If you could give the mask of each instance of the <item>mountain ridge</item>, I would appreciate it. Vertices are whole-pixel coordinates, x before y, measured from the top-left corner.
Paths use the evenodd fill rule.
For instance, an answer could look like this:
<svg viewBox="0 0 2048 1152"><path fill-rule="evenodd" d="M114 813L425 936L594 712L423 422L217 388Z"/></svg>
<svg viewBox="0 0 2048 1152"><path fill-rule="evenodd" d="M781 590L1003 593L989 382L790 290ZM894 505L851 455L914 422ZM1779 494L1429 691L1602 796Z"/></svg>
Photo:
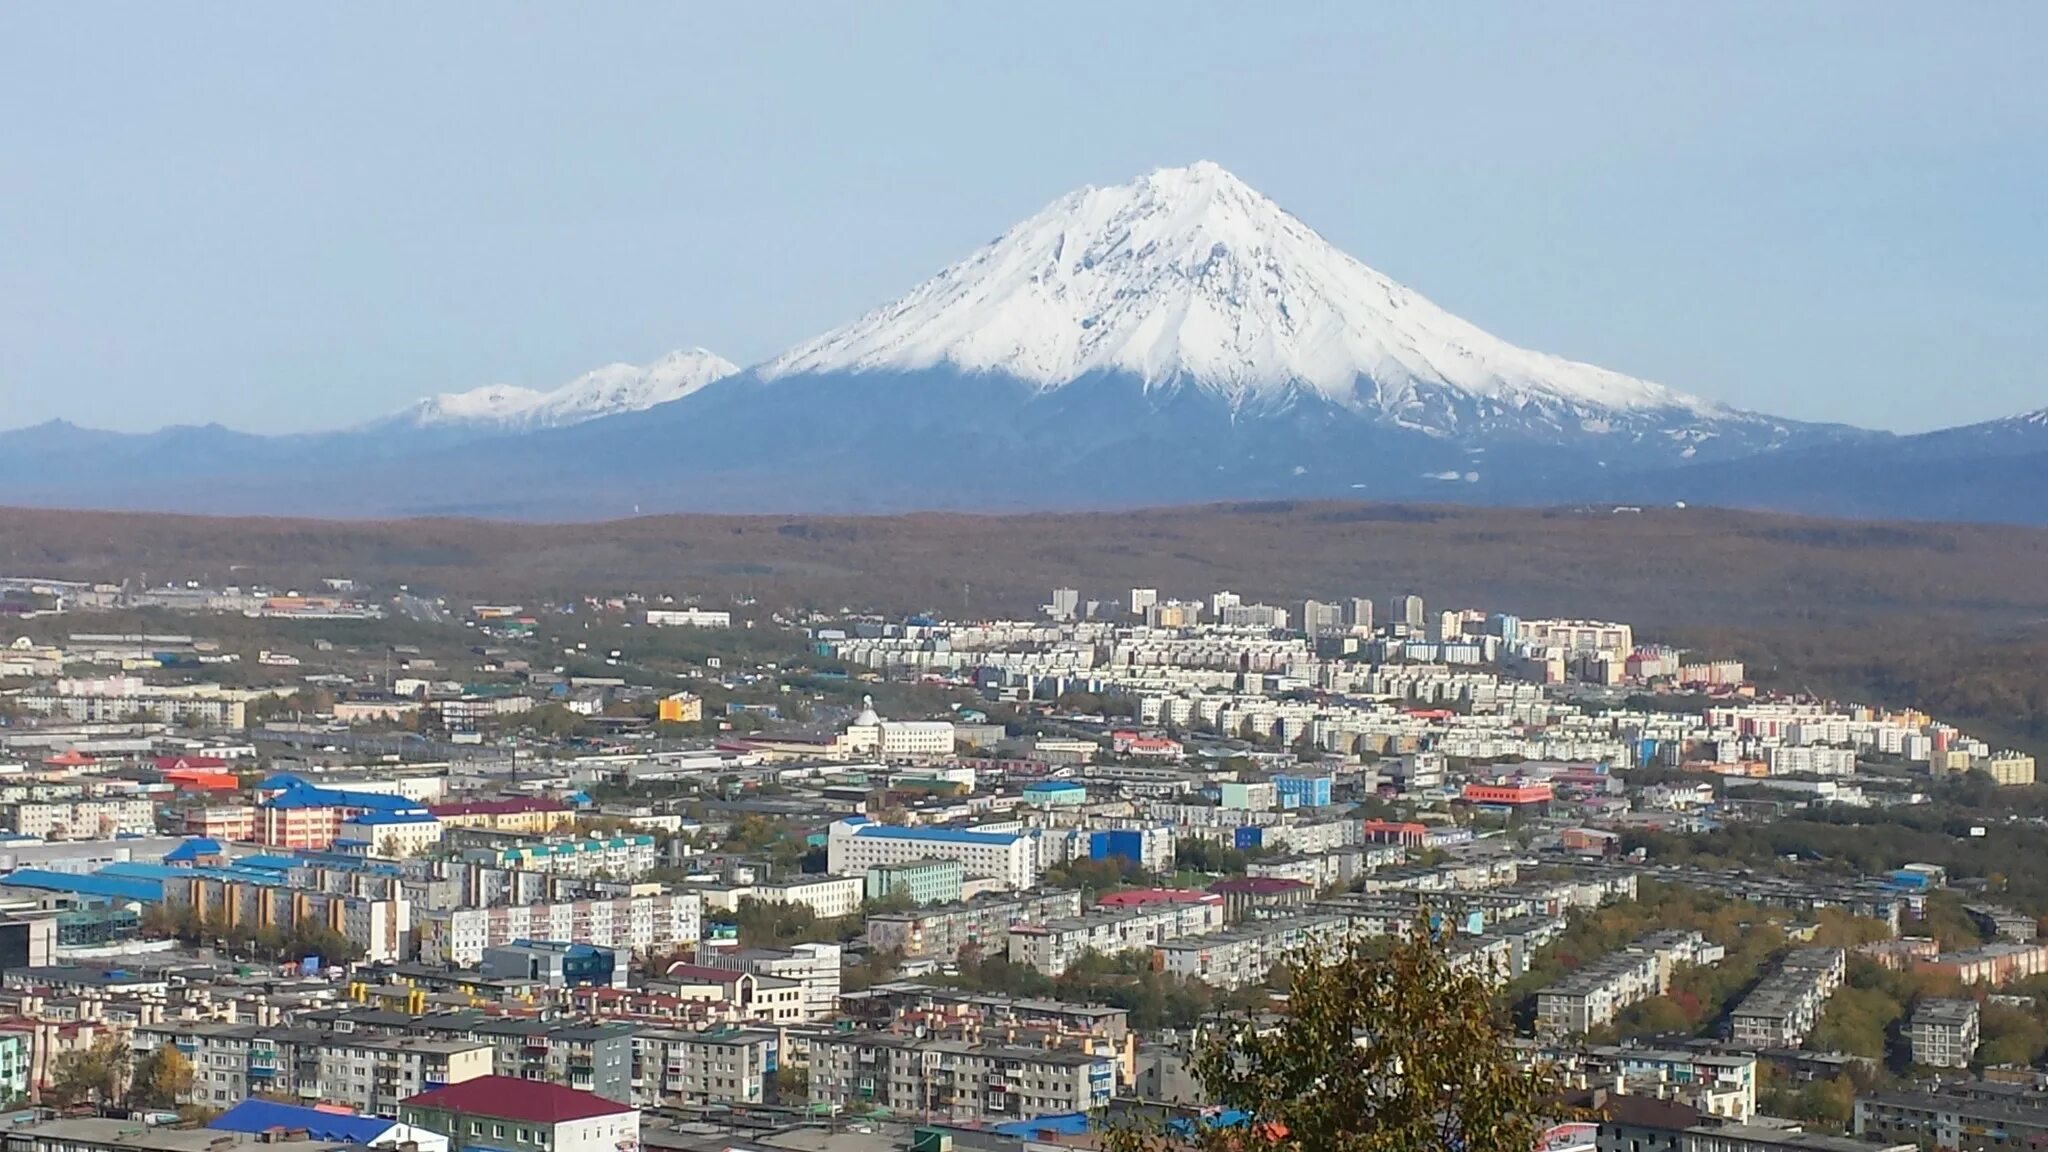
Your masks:
<svg viewBox="0 0 2048 1152"><path fill-rule="evenodd" d="M1358 498L1504 504L1689 502L1831 512L1985 509L1993 479L1933 465L1950 454L2010 456L2027 476L2036 444L2048 454L2048 411L1922 438L1782 419L1515 345L1477 328L1355 259L1219 166L1205 162L1066 194L892 301L744 370L697 348L643 366L608 364L551 391L501 385L433 396L355 429L265 439L220 428L127 438L72 429L38 444L0 432L0 481L15 500L180 510L587 519L671 510L774 513L1113 507L1254 499ZM2046 485L2000 499L1986 518L2048 519ZM85 454L109 466L93 474L62 473L67 459ZM1902 483L1917 488L1902 505L1889 492ZM1885 465L1916 460L1925 476Z"/></svg>
<svg viewBox="0 0 2048 1152"><path fill-rule="evenodd" d="M369 427L460 427L515 431L565 426L618 413L638 411L683 398L739 370L739 366L701 347L675 350L644 366L617 362L588 371L551 391L501 384L426 397L389 416L371 422Z"/></svg>

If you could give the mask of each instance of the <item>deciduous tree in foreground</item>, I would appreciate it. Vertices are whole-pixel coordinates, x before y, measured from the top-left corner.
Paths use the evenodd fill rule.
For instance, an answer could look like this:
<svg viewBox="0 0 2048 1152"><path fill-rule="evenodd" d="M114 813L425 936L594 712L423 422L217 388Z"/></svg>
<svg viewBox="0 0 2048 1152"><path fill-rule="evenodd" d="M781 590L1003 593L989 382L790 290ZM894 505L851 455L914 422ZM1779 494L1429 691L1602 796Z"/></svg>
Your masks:
<svg viewBox="0 0 2048 1152"><path fill-rule="evenodd" d="M1209 1035L1197 1057L1196 1071L1209 1096L1226 1114L1212 1121L1151 1131L1117 1127L1108 1137L1110 1152L1426 1152L1530 1152L1546 1125L1541 1103L1547 1086L1542 1072L1524 1068L1506 1045L1507 1031L1492 1007L1490 987L1478 973L1459 971L1425 925L1420 924L1388 954L1371 956L1362 942L1306 954L1296 960L1288 1009L1276 1019L1233 1018Z"/></svg>

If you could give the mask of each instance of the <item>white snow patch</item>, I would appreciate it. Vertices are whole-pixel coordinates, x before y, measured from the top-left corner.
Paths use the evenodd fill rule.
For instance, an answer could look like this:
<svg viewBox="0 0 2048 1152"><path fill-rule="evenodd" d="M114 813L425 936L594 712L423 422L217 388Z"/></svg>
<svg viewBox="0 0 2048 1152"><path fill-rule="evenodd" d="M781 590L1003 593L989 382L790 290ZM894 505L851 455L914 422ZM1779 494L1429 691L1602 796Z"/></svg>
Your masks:
<svg viewBox="0 0 2048 1152"><path fill-rule="evenodd" d="M701 348L674 351L645 366L617 363L595 369L550 392L499 383L464 392L441 394L419 401L387 420L416 427L489 426L510 430L562 427L617 413L638 411L681 398L737 371L737 366Z"/></svg>
<svg viewBox="0 0 2048 1152"><path fill-rule="evenodd" d="M755 370L764 380L803 374L922 370L944 365L969 373L1003 374L1050 390L1096 372L1136 376L1149 388L1193 384L1241 402L1303 386L1336 403L1430 426L1403 411L1442 389L1511 410L1564 408L1590 431L1606 430L1613 411L1668 411L1696 418L1736 415L1722 405L1601 368L1515 347L1456 317L1351 257L1223 168L1204 162L1151 173L1125 185L1072 192L891 304L790 350Z"/></svg>

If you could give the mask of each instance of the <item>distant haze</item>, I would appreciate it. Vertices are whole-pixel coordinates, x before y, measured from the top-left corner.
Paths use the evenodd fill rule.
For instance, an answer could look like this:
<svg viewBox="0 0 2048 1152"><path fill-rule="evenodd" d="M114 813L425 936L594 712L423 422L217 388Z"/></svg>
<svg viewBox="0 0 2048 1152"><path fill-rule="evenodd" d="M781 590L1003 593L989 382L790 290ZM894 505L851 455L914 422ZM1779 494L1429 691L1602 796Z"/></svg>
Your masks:
<svg viewBox="0 0 2048 1152"><path fill-rule="evenodd" d="M553 390L604 364L643 364L696 345L747 366L857 318L1073 188L1202 159L1219 161L1350 253L1502 338L1746 409L1911 431L2048 405L2048 79L2038 66L2048 7L1998 2L1955 12L1907 5L1459 6L1114 4L800 6L533 8L451 3L272 9L27 5L0 8L0 255L0 428L60 418L119 430L215 421L264 433L361 424L433 395L496 385Z"/></svg>

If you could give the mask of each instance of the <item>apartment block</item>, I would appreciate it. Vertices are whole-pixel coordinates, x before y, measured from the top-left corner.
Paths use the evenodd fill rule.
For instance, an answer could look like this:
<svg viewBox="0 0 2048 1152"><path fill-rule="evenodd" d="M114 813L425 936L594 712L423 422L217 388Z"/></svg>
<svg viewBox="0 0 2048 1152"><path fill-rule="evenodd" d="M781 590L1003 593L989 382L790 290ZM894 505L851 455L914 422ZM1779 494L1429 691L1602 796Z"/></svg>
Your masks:
<svg viewBox="0 0 2048 1152"><path fill-rule="evenodd" d="M811 1104L844 1107L864 1104L903 1115L964 1123L997 1123L1039 1116L1092 1111L1107 1105L1115 1091L1116 1063L1112 1059L1083 1052L922 1040L909 1036L875 1033L817 1037L811 1043L809 1074Z"/></svg>
<svg viewBox="0 0 2048 1152"><path fill-rule="evenodd" d="M634 1091L636 1101L642 1108L678 1104L758 1104L764 1102L769 1081L779 1067L779 1039L775 1031L726 1027L702 1032L651 1028L637 1029L634 1035L635 1055Z"/></svg>
<svg viewBox="0 0 2048 1152"><path fill-rule="evenodd" d="M494 1067L492 1046L475 1041L371 1034L319 1028L172 1022L137 1026L131 1039L138 1058L169 1044L193 1066L193 1083L180 1102L219 1108L259 1094L293 1097L304 1103L344 1107L365 1114L394 1115L400 1100L430 1088L490 1075Z"/></svg>
<svg viewBox="0 0 2048 1152"><path fill-rule="evenodd" d="M1757 1048L1797 1048L1818 1023L1827 1000L1843 981L1846 963L1845 953L1839 948L1794 949L1781 961L1777 969L1758 984L1729 1015L1730 1038L1738 1045Z"/></svg>
<svg viewBox="0 0 2048 1152"><path fill-rule="evenodd" d="M1012 925L1009 929L1007 955L1012 963L1026 965L1047 975L1060 976L1079 958L1090 951L1108 955L1135 950L1146 950L1168 941L1218 931L1224 927L1224 902L1220 896L1205 900L1164 902L1147 906L1114 910L1093 910L1081 916Z"/></svg>
<svg viewBox="0 0 2048 1152"><path fill-rule="evenodd" d="M1274 967L1302 948L1336 943L1350 934L1349 920L1343 915L1312 914L1271 920L1249 922L1236 928L1164 942L1154 949L1158 964L1164 971L1199 980L1218 988L1232 989L1256 984L1266 979Z"/></svg>
<svg viewBox="0 0 2048 1152"><path fill-rule="evenodd" d="M2032 942L1996 942L1976 949L1915 960L1915 971L1949 975L1965 985L1981 984L1996 987L2048 972L2048 943Z"/></svg>
<svg viewBox="0 0 2048 1152"><path fill-rule="evenodd" d="M896 951L907 957L937 957L952 960L964 946L975 945L988 955L1007 951L1010 924L1079 916L1083 906L1082 894L1077 889L985 896L962 903L936 906L909 912L874 915L867 918L867 934L871 947L878 951Z"/></svg>
<svg viewBox="0 0 2048 1152"><path fill-rule="evenodd" d="M656 839L649 834L626 834L613 836L553 837L499 849L473 849L464 855L469 859L481 860L490 866L549 874L634 880L658 865Z"/></svg>
<svg viewBox="0 0 2048 1152"><path fill-rule="evenodd" d="M828 872L837 876L862 876L868 868L926 859L958 859L968 877L995 880L1020 891L1035 886L1039 872L1036 844L1030 836L935 827L900 827L870 823L859 817L833 822L827 835Z"/></svg>
<svg viewBox="0 0 2048 1152"><path fill-rule="evenodd" d="M1718 962L1723 950L1706 942L1697 932L1668 931L1649 934L1620 952L1612 953L1565 976L1537 993L1537 1030L1542 1035L1581 1034L1612 1023L1623 1009L1642 1000L1663 994L1668 989L1670 977L1676 966Z"/></svg>
<svg viewBox="0 0 2048 1152"><path fill-rule="evenodd" d="M89 840L110 839L116 836L148 836L156 833L156 806L151 800L122 798L48 802L25 802L9 806L14 829L20 836L51 840Z"/></svg>
<svg viewBox="0 0 2048 1152"><path fill-rule="evenodd" d="M419 933L419 958L423 963L468 966L480 963L484 949L524 939L569 940L622 951L662 951L699 940L701 929L701 900L696 893L664 893L523 906L421 911L415 916Z"/></svg>
<svg viewBox="0 0 2048 1152"><path fill-rule="evenodd" d="M1909 1030L1913 1063L1933 1067L1966 1068L1974 1057L1979 1041L1980 1009L1975 1000L1930 998L1920 1001L1910 1017Z"/></svg>

